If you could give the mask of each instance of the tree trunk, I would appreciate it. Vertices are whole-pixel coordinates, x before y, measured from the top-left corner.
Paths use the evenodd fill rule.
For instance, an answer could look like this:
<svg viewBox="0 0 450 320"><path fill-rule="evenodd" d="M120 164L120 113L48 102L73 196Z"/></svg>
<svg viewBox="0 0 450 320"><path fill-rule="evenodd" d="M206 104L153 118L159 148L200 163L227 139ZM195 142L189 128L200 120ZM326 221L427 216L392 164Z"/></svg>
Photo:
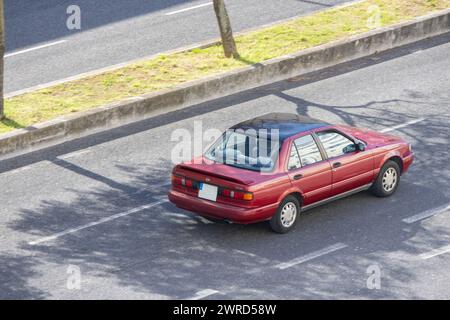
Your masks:
<svg viewBox="0 0 450 320"><path fill-rule="evenodd" d="M0 0L0 120L4 119L4 93L3 95L4 87L4 64L5 44L5 37L4 32L5 34L4 23L4 1Z"/></svg>
<svg viewBox="0 0 450 320"><path fill-rule="evenodd" d="M227 58L233 57L235 58L239 58L239 56L233 35L230 20L225 5L224 0L213 0L214 8L218 22L222 40L223 47L224 49L224 53Z"/></svg>

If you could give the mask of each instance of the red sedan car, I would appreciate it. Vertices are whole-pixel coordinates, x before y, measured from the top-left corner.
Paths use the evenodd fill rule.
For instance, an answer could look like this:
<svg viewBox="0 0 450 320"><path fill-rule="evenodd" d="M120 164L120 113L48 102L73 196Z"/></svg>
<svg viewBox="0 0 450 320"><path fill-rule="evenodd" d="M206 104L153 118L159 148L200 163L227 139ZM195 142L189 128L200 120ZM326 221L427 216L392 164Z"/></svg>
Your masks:
<svg viewBox="0 0 450 320"><path fill-rule="evenodd" d="M228 222L246 224L268 220L273 231L284 234L293 228L301 212L316 206L365 190L370 189L376 196L385 197L392 195L398 187L401 175L407 171L413 160L413 155L410 144L397 137L368 130L340 125L333 125L317 120L292 114L272 113L236 125L228 130L209 149L203 156L192 161L175 166L172 175L172 187L168 197L177 207L195 212L208 218L224 220Z"/></svg>

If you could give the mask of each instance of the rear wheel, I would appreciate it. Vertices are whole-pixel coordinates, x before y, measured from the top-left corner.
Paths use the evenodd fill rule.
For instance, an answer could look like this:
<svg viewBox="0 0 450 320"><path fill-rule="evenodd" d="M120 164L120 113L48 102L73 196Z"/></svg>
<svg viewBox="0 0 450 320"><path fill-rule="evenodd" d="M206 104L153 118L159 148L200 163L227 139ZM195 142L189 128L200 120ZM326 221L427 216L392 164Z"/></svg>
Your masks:
<svg viewBox="0 0 450 320"><path fill-rule="evenodd" d="M389 160L383 165L377 178L371 188L372 193L379 197L387 197L393 194L396 190L399 184L400 180L400 168L398 164L394 161Z"/></svg>
<svg viewBox="0 0 450 320"><path fill-rule="evenodd" d="M300 212L300 207L299 202L297 198L293 196L287 196L281 203L278 208L275 214L270 221L270 226L272 230L278 233L286 233L293 229L298 219Z"/></svg>

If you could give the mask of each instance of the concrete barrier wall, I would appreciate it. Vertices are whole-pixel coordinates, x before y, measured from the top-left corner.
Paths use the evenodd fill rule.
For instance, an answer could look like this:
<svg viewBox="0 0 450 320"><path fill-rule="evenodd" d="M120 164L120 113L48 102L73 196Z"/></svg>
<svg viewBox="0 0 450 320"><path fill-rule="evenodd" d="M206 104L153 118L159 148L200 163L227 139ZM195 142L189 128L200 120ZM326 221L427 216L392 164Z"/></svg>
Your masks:
<svg viewBox="0 0 450 320"><path fill-rule="evenodd" d="M159 114L176 110L199 103L307 73L370 55L444 33L450 32L450 9L388 27L382 28L341 40L301 51L297 53L270 60L263 63L243 68L219 75L183 84L173 89L160 91L63 117L27 128L14 131L10 133L0 136L0 155L20 150L24 151L37 145L45 145L57 143L63 138L74 138L101 130L126 124Z"/></svg>

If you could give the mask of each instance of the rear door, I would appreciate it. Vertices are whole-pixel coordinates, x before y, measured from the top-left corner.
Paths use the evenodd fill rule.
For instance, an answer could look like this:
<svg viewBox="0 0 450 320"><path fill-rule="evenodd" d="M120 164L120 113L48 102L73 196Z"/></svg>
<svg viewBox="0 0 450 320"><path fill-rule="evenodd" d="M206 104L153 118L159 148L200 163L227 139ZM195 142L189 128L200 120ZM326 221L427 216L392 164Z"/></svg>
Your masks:
<svg viewBox="0 0 450 320"><path fill-rule="evenodd" d="M291 142L288 166L288 174L292 184L300 190L304 198L304 205L308 205L327 198L331 195L332 174L330 164L325 158L312 135L308 134L300 137Z"/></svg>
<svg viewBox="0 0 450 320"><path fill-rule="evenodd" d="M326 154L332 170L332 195L336 195L361 187L370 183L373 179L373 160L371 151L358 151L353 140L337 130L336 129L315 132Z"/></svg>

